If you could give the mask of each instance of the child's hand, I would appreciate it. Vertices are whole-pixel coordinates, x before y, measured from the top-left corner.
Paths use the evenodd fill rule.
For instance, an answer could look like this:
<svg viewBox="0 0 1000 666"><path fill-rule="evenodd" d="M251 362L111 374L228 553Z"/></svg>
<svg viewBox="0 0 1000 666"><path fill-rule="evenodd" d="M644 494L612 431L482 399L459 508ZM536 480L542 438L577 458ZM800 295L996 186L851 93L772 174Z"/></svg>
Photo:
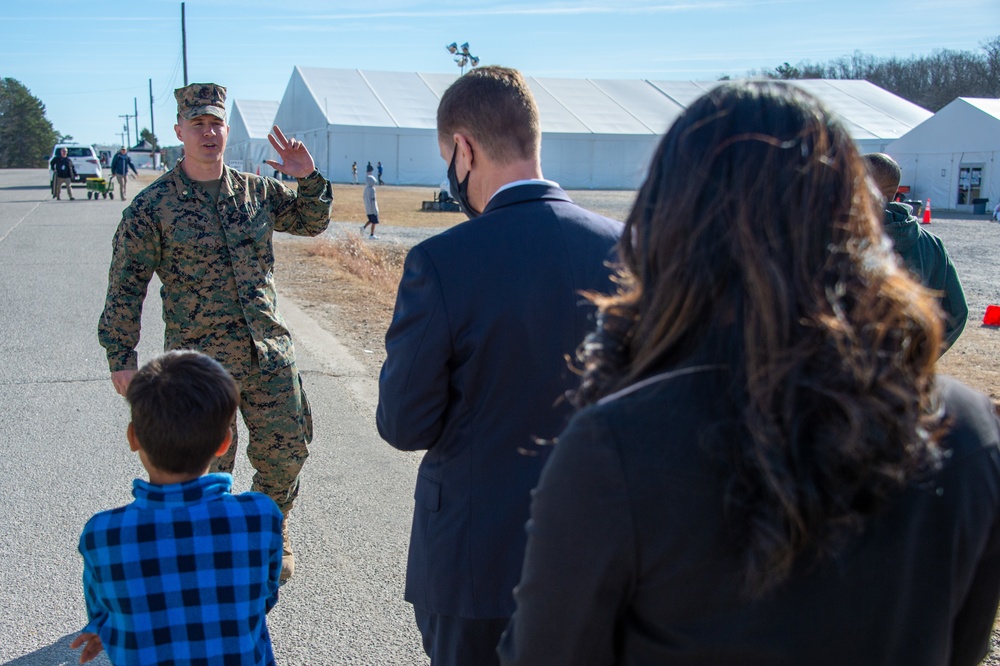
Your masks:
<svg viewBox="0 0 1000 666"><path fill-rule="evenodd" d="M87 632L81 634L71 642L70 648L74 649L85 646L81 653L79 663L83 664L88 662L95 658L103 649L103 645L99 636L94 633Z"/></svg>

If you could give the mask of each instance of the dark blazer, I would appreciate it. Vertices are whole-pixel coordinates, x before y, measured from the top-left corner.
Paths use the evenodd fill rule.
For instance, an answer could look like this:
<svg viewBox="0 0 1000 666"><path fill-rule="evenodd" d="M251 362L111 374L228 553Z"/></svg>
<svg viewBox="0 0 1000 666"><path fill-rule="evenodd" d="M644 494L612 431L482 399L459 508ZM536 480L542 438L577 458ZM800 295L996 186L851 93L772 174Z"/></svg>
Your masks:
<svg viewBox="0 0 1000 666"><path fill-rule="evenodd" d="M817 566L799 565L785 584L765 598L750 601L741 595L742 560L733 531L727 529L723 505L731 457L720 446L739 436L732 426L739 416L727 395L728 373L708 369L652 384L610 402L581 411L562 435L534 493L523 575L516 590L517 609L498 649L505 666L674 665L696 666L896 664L917 665L976 665L987 651L1000 588L1000 426L989 398L953 380L941 379L943 403L951 426L942 470L896 494L836 555ZM704 437L713 432L715 445Z"/></svg>
<svg viewBox="0 0 1000 666"><path fill-rule="evenodd" d="M392 322L386 336L387 358L381 372L377 425L382 438L400 450L427 450L418 472L405 594L405 599L428 612L466 618L504 618L513 612L512 589L520 573L530 492L536 483L550 448L535 445L534 439L554 437L567 422L571 410L561 396L576 383L566 361L592 325L593 309L585 304L581 291L611 289L609 265L623 225L579 208L555 184L531 183L497 192L482 215L417 244L407 255Z"/></svg>

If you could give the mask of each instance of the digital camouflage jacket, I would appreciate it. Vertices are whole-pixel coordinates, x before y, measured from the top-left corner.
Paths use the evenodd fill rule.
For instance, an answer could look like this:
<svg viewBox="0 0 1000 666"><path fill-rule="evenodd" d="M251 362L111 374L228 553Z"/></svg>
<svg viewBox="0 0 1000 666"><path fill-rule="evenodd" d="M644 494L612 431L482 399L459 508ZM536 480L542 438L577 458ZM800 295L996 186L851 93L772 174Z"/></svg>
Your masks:
<svg viewBox="0 0 1000 666"><path fill-rule="evenodd" d="M332 205L332 188L318 171L298 181L297 193L276 180L224 168L217 200L184 173L180 163L136 196L125 212L114 237L106 303L98 325L98 336L112 372L138 368L136 348L140 334L141 309L153 273L160 278L165 328L164 349L198 349L219 361L238 378L248 374L254 350L262 372L272 372L295 361L289 332L277 309L273 269L272 233L276 231L313 237L327 229Z"/></svg>

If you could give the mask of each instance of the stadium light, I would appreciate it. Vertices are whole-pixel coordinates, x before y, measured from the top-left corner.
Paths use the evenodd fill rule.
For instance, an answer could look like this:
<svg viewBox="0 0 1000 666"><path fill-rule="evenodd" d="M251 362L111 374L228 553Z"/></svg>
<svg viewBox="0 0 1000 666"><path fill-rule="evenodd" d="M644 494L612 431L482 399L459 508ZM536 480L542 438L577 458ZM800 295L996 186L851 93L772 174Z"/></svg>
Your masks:
<svg viewBox="0 0 1000 666"><path fill-rule="evenodd" d="M464 69L468 64L474 67L479 66L480 58L471 54L469 43L466 42L459 46L456 41L446 46L447 51L454 56L454 61L460 68L463 75Z"/></svg>

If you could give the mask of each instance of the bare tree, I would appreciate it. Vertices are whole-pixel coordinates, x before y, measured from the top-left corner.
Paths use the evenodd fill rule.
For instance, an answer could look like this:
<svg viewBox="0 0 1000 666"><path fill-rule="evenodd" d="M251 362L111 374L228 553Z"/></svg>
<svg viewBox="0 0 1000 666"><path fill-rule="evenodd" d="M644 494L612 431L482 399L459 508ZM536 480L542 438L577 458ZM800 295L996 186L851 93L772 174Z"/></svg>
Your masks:
<svg viewBox="0 0 1000 666"><path fill-rule="evenodd" d="M798 79L817 78L866 80L927 109L935 112L960 96L1000 98L1000 36L981 44L980 51L939 50L927 55L902 59L894 56L882 58L858 51L849 56L840 57L823 64L800 62L794 65L785 62L772 70L751 70L747 75L783 79Z"/></svg>

